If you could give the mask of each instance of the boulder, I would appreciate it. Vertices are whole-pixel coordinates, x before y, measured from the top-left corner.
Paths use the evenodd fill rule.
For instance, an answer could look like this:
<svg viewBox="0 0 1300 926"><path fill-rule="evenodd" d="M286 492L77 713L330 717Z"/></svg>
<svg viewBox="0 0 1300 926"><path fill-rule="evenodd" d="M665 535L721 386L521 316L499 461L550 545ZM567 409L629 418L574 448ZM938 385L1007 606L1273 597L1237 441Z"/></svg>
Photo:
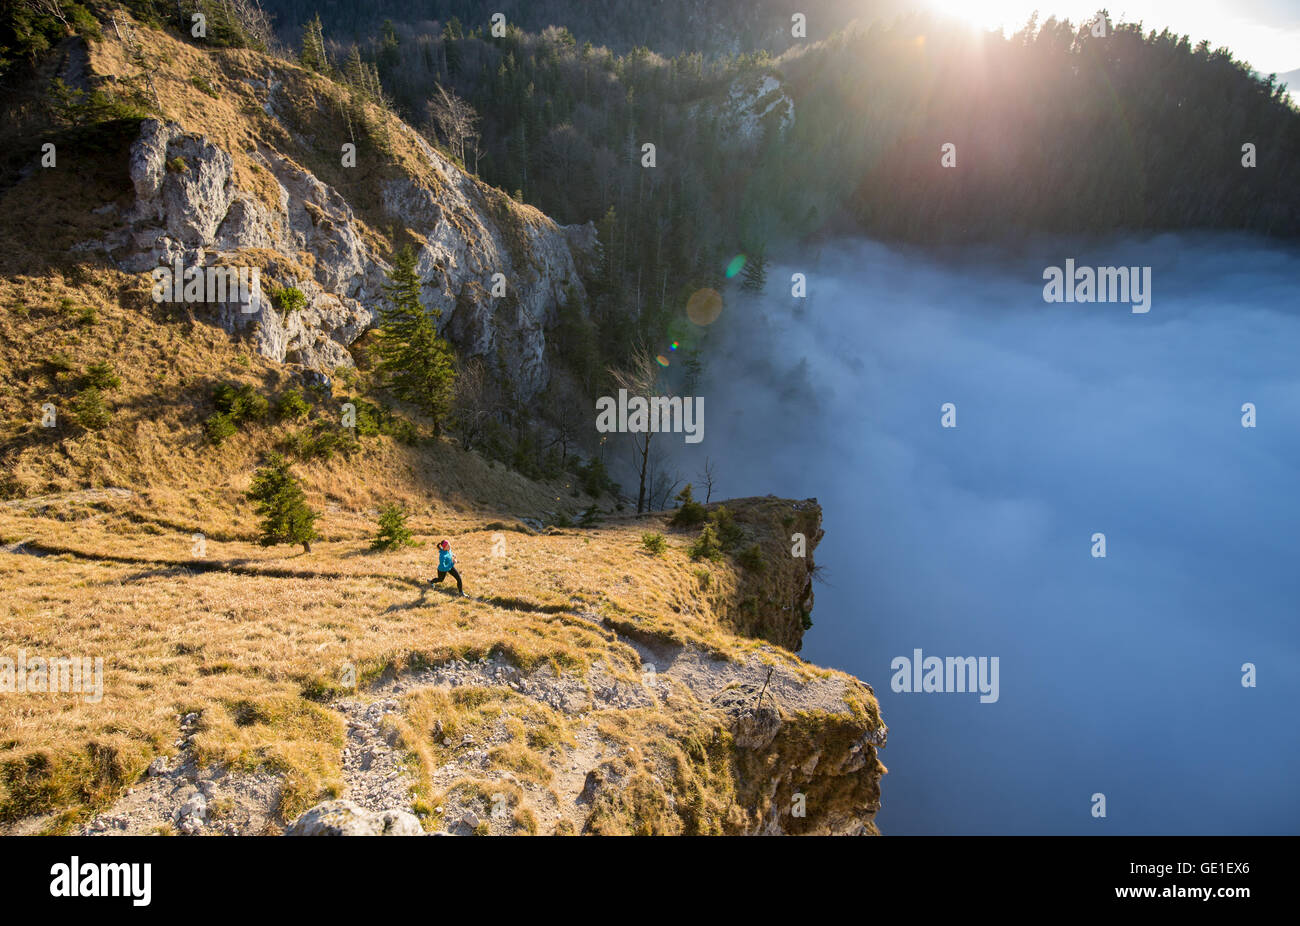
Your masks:
<svg viewBox="0 0 1300 926"><path fill-rule="evenodd" d="M770 691L764 692L761 685L746 683L726 688L713 698L712 704L724 713L737 746L752 749L763 749L771 743L782 726L782 718Z"/></svg>
<svg viewBox="0 0 1300 926"><path fill-rule="evenodd" d="M335 800L319 804L306 811L289 826L284 835L293 836L417 836L424 835L422 827L414 815L404 810L369 811L349 800Z"/></svg>

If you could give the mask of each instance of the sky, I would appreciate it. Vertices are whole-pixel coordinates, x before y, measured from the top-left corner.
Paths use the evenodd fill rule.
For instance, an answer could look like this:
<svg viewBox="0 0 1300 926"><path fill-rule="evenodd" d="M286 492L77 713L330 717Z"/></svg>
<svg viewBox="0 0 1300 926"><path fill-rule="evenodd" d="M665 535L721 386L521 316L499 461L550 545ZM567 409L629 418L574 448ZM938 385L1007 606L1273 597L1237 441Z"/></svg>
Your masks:
<svg viewBox="0 0 1300 926"><path fill-rule="evenodd" d="M1142 22L1147 29L1161 30L1166 27L1175 32L1189 35L1193 44L1208 38L1213 47L1228 46L1237 58L1249 62L1260 74L1285 73L1300 68L1300 0L1101 0L932 0L927 0L930 6L941 12L988 27L1001 27L1010 32L1021 26L1035 9L1040 10L1040 20L1052 15L1075 22L1088 20L1100 8L1107 7L1113 19Z"/></svg>
<svg viewBox="0 0 1300 926"><path fill-rule="evenodd" d="M864 240L844 240L779 259L761 300L730 292L706 360L707 438L683 450L679 467L690 479L708 454L721 478L713 497L760 495L819 499L826 533L814 556L825 572L801 655L814 663L846 670L874 686L889 733L880 827L887 834L1294 834L1300 831L1300 743L1293 712L1300 695L1300 629L1293 614L1300 592L1295 525L1300 521L1300 308L1294 297L1300 254L1274 243L1226 236L1099 240L1087 244L1042 240L1019 254L974 248L940 257ZM1124 304L1046 304L1043 270L1070 258L1079 266L1152 267L1151 311L1136 315ZM925 656L999 658L999 698L986 704L973 694L893 691L893 660L917 649ZM787 282L795 271L808 275L808 299L791 300ZM956 428L942 428L942 405L956 405ZM1255 405L1255 428L1242 427L1243 403ZM1091 815L1097 793L1108 801L1106 818ZM1254 688L1241 684L1247 662L1258 672ZM1106 557L1095 557L1095 533L1106 534Z"/></svg>

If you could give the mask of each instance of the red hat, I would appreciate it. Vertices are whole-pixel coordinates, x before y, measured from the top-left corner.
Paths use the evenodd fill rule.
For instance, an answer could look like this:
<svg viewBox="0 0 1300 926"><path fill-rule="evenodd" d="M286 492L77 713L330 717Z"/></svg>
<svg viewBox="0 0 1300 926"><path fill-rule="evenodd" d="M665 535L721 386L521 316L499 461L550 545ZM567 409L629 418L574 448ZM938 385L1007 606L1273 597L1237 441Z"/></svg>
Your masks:
<svg viewBox="0 0 1300 926"><path fill-rule="evenodd" d="M448 541L444 539L439 543L439 547L445 549L449 548L450 545Z"/></svg>

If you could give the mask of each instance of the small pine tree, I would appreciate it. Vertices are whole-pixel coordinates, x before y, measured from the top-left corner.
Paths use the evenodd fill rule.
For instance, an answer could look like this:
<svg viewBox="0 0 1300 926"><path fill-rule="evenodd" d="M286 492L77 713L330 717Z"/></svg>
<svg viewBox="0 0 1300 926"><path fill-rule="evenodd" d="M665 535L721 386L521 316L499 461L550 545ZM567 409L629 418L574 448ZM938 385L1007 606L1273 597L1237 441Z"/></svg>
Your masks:
<svg viewBox="0 0 1300 926"><path fill-rule="evenodd" d="M707 515L707 511L703 505L693 499L692 485L688 484L677 494L676 498L681 504L670 520L670 525L676 527L693 527L705 522Z"/></svg>
<svg viewBox="0 0 1300 926"><path fill-rule="evenodd" d="M298 389L291 388L280 397L276 404L276 415L282 420L302 421L310 415L311 407Z"/></svg>
<svg viewBox="0 0 1300 926"><path fill-rule="evenodd" d="M757 544L753 544L737 555L737 562L743 567L751 572L760 573L764 572L766 566L761 547Z"/></svg>
<svg viewBox="0 0 1300 926"><path fill-rule="evenodd" d="M78 423L88 430L100 430L107 426L111 417L111 413L102 398L100 391L93 386L89 386L80 392L75 402L75 412Z"/></svg>
<svg viewBox="0 0 1300 926"><path fill-rule="evenodd" d="M342 76L344 84L363 99L368 99L369 81L365 62L361 57L359 48L355 44L351 47L344 64Z"/></svg>
<svg viewBox="0 0 1300 926"><path fill-rule="evenodd" d="M613 491L615 487L602 460L598 457L594 457L585 464L580 465L577 472L583 491L594 498L598 497L602 494Z"/></svg>
<svg viewBox="0 0 1300 926"><path fill-rule="evenodd" d="M392 550L414 545L412 535L406 524L406 515L402 508L395 503L388 503L380 512L378 520L379 530L372 544L372 549Z"/></svg>
<svg viewBox="0 0 1300 926"><path fill-rule="evenodd" d="M689 549L689 553L693 559L722 560L723 550L712 525L708 524L704 528L699 536Z"/></svg>
<svg viewBox="0 0 1300 926"><path fill-rule="evenodd" d="M743 540L744 534L740 526L736 523L732 514L725 506L720 506L709 515L709 520L715 528L718 539L724 549L732 550Z"/></svg>
<svg viewBox="0 0 1300 926"><path fill-rule="evenodd" d="M281 543L301 544L307 553L311 553L310 542L319 536L313 526L318 514L307 505L305 495L295 476L291 473L289 462L279 454L272 453L255 475L247 496L256 503L256 512L261 518L259 543L265 547Z"/></svg>
<svg viewBox="0 0 1300 926"><path fill-rule="evenodd" d="M432 419L435 434L440 431L442 422L451 413L455 380L455 358L451 345L438 334L436 324L440 311L426 312L419 298L421 283L417 274L415 256L407 246L395 256L385 291L391 303L381 314L378 369L398 397L415 405Z"/></svg>
<svg viewBox="0 0 1300 926"><path fill-rule="evenodd" d="M86 369L84 380L86 385L101 390L110 390L118 388L122 382L111 363L104 361L91 363Z"/></svg>

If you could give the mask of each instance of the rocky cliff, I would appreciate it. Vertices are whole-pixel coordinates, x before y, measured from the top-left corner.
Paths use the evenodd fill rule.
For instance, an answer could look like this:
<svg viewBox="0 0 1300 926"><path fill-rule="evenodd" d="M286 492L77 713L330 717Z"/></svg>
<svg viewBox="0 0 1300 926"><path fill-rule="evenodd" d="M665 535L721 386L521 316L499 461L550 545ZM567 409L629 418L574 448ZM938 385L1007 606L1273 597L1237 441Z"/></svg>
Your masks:
<svg viewBox="0 0 1300 926"><path fill-rule="evenodd" d="M258 267L262 295L205 302L202 316L250 340L263 356L325 373L353 362L347 347L375 323L392 249L408 243L416 252L424 305L441 313L441 327L463 357L480 357L512 380L521 399L534 397L549 381L545 341L561 304L586 299L573 254L584 260L597 246L593 226L565 228L465 173L407 125L374 103L353 99L340 85L290 64L245 50L198 51L159 32L123 23L99 42L69 47L62 74L88 91L144 92L162 114L143 121L126 165L131 195L98 207L114 225L107 233L74 245L82 253L101 252L127 273L175 266ZM306 304L288 309L269 298L277 288L301 290Z"/></svg>

